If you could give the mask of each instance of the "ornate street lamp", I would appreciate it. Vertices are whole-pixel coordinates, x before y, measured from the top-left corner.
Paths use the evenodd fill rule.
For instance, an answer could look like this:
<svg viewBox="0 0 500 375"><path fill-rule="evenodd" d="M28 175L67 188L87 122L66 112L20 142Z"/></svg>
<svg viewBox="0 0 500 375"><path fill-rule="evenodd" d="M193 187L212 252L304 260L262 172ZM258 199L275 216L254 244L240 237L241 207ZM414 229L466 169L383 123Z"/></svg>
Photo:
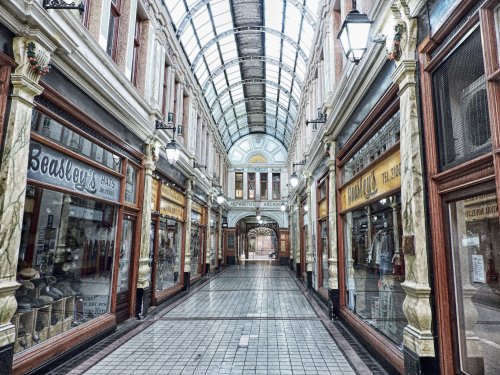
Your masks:
<svg viewBox="0 0 500 375"><path fill-rule="evenodd" d="M280 207L281 211L284 212L286 211L286 205L283 201Z"/></svg>
<svg viewBox="0 0 500 375"><path fill-rule="evenodd" d="M301 161L296 163L293 163L292 168L292 173L289 178L289 181L292 188L294 189L298 186L299 180L299 179L294 169L296 165L304 165L306 164L306 160L305 159Z"/></svg>
<svg viewBox="0 0 500 375"><path fill-rule="evenodd" d="M179 159L180 153L180 151L174 138L169 143L167 143L166 148L167 159L170 164L174 164Z"/></svg>
<svg viewBox="0 0 500 375"><path fill-rule="evenodd" d="M356 64L360 61L367 49L367 44L369 40L370 27L372 23L366 14L359 12L356 8L356 1L353 0L353 9L349 12L344 21L338 36L347 59Z"/></svg>
<svg viewBox="0 0 500 375"><path fill-rule="evenodd" d="M220 205L224 204L225 200L225 198L223 194L221 193L219 193L216 198L217 203Z"/></svg>

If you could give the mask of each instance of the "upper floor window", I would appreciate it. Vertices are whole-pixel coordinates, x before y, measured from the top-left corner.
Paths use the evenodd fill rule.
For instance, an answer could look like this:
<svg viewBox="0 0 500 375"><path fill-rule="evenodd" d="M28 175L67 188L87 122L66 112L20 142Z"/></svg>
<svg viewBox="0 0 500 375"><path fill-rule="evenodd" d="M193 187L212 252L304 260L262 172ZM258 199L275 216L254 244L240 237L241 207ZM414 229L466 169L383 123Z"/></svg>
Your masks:
<svg viewBox="0 0 500 375"><path fill-rule="evenodd" d="M272 176L272 198L273 200L277 200L281 199L280 178L280 173L273 173Z"/></svg>
<svg viewBox="0 0 500 375"><path fill-rule="evenodd" d="M261 173L260 176L260 196L262 200L267 200L268 198L268 174L266 173Z"/></svg>
<svg viewBox="0 0 500 375"><path fill-rule="evenodd" d="M255 177L256 179L255 173L248 173L248 199L255 199L256 197L256 184Z"/></svg>
<svg viewBox="0 0 500 375"><path fill-rule="evenodd" d="M108 34L107 43L107 47L106 51L111 58L116 61L117 44L119 25L119 20L121 13L121 0L111 0L111 6L109 22Z"/></svg>
<svg viewBox="0 0 500 375"><path fill-rule="evenodd" d="M136 19L133 47L133 52L132 71L131 82L135 85L133 86L137 86L138 67L138 63L140 47L140 42L142 25L142 21L138 15Z"/></svg>
<svg viewBox="0 0 500 375"><path fill-rule="evenodd" d="M238 199L243 199L243 173L235 173L235 198Z"/></svg>
<svg viewBox="0 0 500 375"><path fill-rule="evenodd" d="M166 117L168 110L167 106L168 100L168 89L169 83L168 83L170 76L169 65L165 64L164 70L163 83L163 97L162 108L162 112Z"/></svg>
<svg viewBox="0 0 500 375"><path fill-rule="evenodd" d="M137 175L138 173L136 169L130 165L127 165L126 178L125 197L125 201L131 203L135 204L136 202L137 190Z"/></svg>

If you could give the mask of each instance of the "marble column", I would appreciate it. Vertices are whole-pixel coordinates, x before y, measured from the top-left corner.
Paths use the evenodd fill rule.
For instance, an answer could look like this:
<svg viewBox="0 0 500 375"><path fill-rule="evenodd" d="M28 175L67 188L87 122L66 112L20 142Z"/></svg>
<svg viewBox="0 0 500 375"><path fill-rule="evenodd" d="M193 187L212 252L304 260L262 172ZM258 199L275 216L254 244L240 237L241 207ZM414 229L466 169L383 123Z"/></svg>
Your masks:
<svg viewBox="0 0 500 375"><path fill-rule="evenodd" d="M301 265L300 242L300 229L301 231L300 224L301 220L300 215L300 197L297 195L295 199L294 209L297 214L296 219L293 230L294 230L295 245L294 246L295 255L296 269L296 277L302 279L302 274L303 270L302 269L303 265Z"/></svg>
<svg viewBox="0 0 500 375"><path fill-rule="evenodd" d="M329 204L328 208L329 216L329 260L329 296L331 304L331 314L333 318L339 318L340 300L339 291L338 268L338 249L337 226L337 203L335 150L335 142L329 140L328 144L330 157L328 161L329 173L329 195L328 200Z"/></svg>
<svg viewBox="0 0 500 375"><path fill-rule="evenodd" d="M223 237L222 218L222 207L219 207L218 222L219 234L218 238L217 251L218 264L219 270L221 269L223 262L223 256L222 241Z"/></svg>
<svg viewBox="0 0 500 375"><path fill-rule="evenodd" d="M212 255L211 242L211 229L212 229L210 221L211 219L211 210L213 198L212 196L209 196L208 199L206 227L206 233L205 246L206 250L205 269L205 275L209 275L210 273L210 268Z"/></svg>
<svg viewBox="0 0 500 375"><path fill-rule="evenodd" d="M308 209L307 216L307 233L306 244L307 242L306 251L307 288L313 288L312 276L313 270L313 249L314 245L313 236L313 222L311 212L312 203L311 192L311 178L307 176L306 185L306 190L307 198L306 200Z"/></svg>
<svg viewBox="0 0 500 375"><path fill-rule="evenodd" d="M150 260L150 244L151 214L152 209L151 205L152 189L153 173L155 169L155 159L156 147L159 147L154 139L150 138L145 145L145 157L142 164L144 171L144 186L141 225L140 252L138 266L137 295L137 303L136 316L140 319L146 316L149 305L148 299L151 273Z"/></svg>
<svg viewBox="0 0 500 375"><path fill-rule="evenodd" d="M401 44L402 53L392 77L393 81L399 86L400 108L401 189L401 212L403 232L403 248L405 268L405 281L401 285L406 294L403 306L403 311L408 323L403 332L403 338L405 357L405 367L410 368L418 367L422 373L431 373L425 368L433 361L426 361L425 357L435 357L434 341L432 333L432 311L430 301L430 294L427 234L425 210L425 199L423 175L423 149L421 129L419 125L417 97L416 62L414 57L417 45L417 19L410 17L410 10L405 1L395 1L392 7L394 17L404 28Z"/></svg>
<svg viewBox="0 0 500 375"><path fill-rule="evenodd" d="M15 328L10 322L16 310L17 305L14 293L19 285L16 281L18 254L21 237L21 229L24 210L31 123L34 97L41 94L43 88L38 84L40 77L31 67L27 54L27 45L31 42L35 44L36 58L40 66L47 66L50 60L50 53L36 42L24 37L15 37L13 43L13 48L15 60L18 65L15 71L11 76L12 91L9 116L5 131L5 144L1 155L0 176L0 349L2 360L0 374L9 373L12 366L13 344L15 340Z"/></svg>
<svg viewBox="0 0 500 375"><path fill-rule="evenodd" d="M186 219L185 223L184 260L184 290L190 290L190 281L191 259L191 221L192 201L192 197L193 193L192 190L193 180L188 179L186 183L186 191L187 195L186 204Z"/></svg>

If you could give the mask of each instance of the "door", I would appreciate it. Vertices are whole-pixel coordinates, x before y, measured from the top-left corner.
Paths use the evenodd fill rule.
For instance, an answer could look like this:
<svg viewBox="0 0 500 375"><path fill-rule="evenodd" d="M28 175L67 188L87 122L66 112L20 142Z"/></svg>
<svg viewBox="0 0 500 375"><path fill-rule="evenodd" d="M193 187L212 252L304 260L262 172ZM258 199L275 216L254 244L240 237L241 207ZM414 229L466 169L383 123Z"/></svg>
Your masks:
<svg viewBox="0 0 500 375"><path fill-rule="evenodd" d="M135 220L127 218L123 220L121 243L119 255L119 261L117 283L117 295L116 310L117 322L123 321L129 318L130 305L131 299L131 280L132 256L135 243L134 233L135 231Z"/></svg>

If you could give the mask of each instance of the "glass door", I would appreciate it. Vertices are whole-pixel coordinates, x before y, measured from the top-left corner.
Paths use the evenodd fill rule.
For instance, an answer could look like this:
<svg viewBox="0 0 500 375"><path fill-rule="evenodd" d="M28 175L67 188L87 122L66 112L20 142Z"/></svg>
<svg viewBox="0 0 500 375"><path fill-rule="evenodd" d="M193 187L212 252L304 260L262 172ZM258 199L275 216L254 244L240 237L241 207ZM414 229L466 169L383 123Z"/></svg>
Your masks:
<svg viewBox="0 0 500 375"><path fill-rule="evenodd" d="M125 219L123 221L121 243L119 257L119 262L117 286L117 304L116 308L117 316L117 321L121 321L126 320L129 316L130 305L131 277L132 255L134 247L134 242L135 220Z"/></svg>

